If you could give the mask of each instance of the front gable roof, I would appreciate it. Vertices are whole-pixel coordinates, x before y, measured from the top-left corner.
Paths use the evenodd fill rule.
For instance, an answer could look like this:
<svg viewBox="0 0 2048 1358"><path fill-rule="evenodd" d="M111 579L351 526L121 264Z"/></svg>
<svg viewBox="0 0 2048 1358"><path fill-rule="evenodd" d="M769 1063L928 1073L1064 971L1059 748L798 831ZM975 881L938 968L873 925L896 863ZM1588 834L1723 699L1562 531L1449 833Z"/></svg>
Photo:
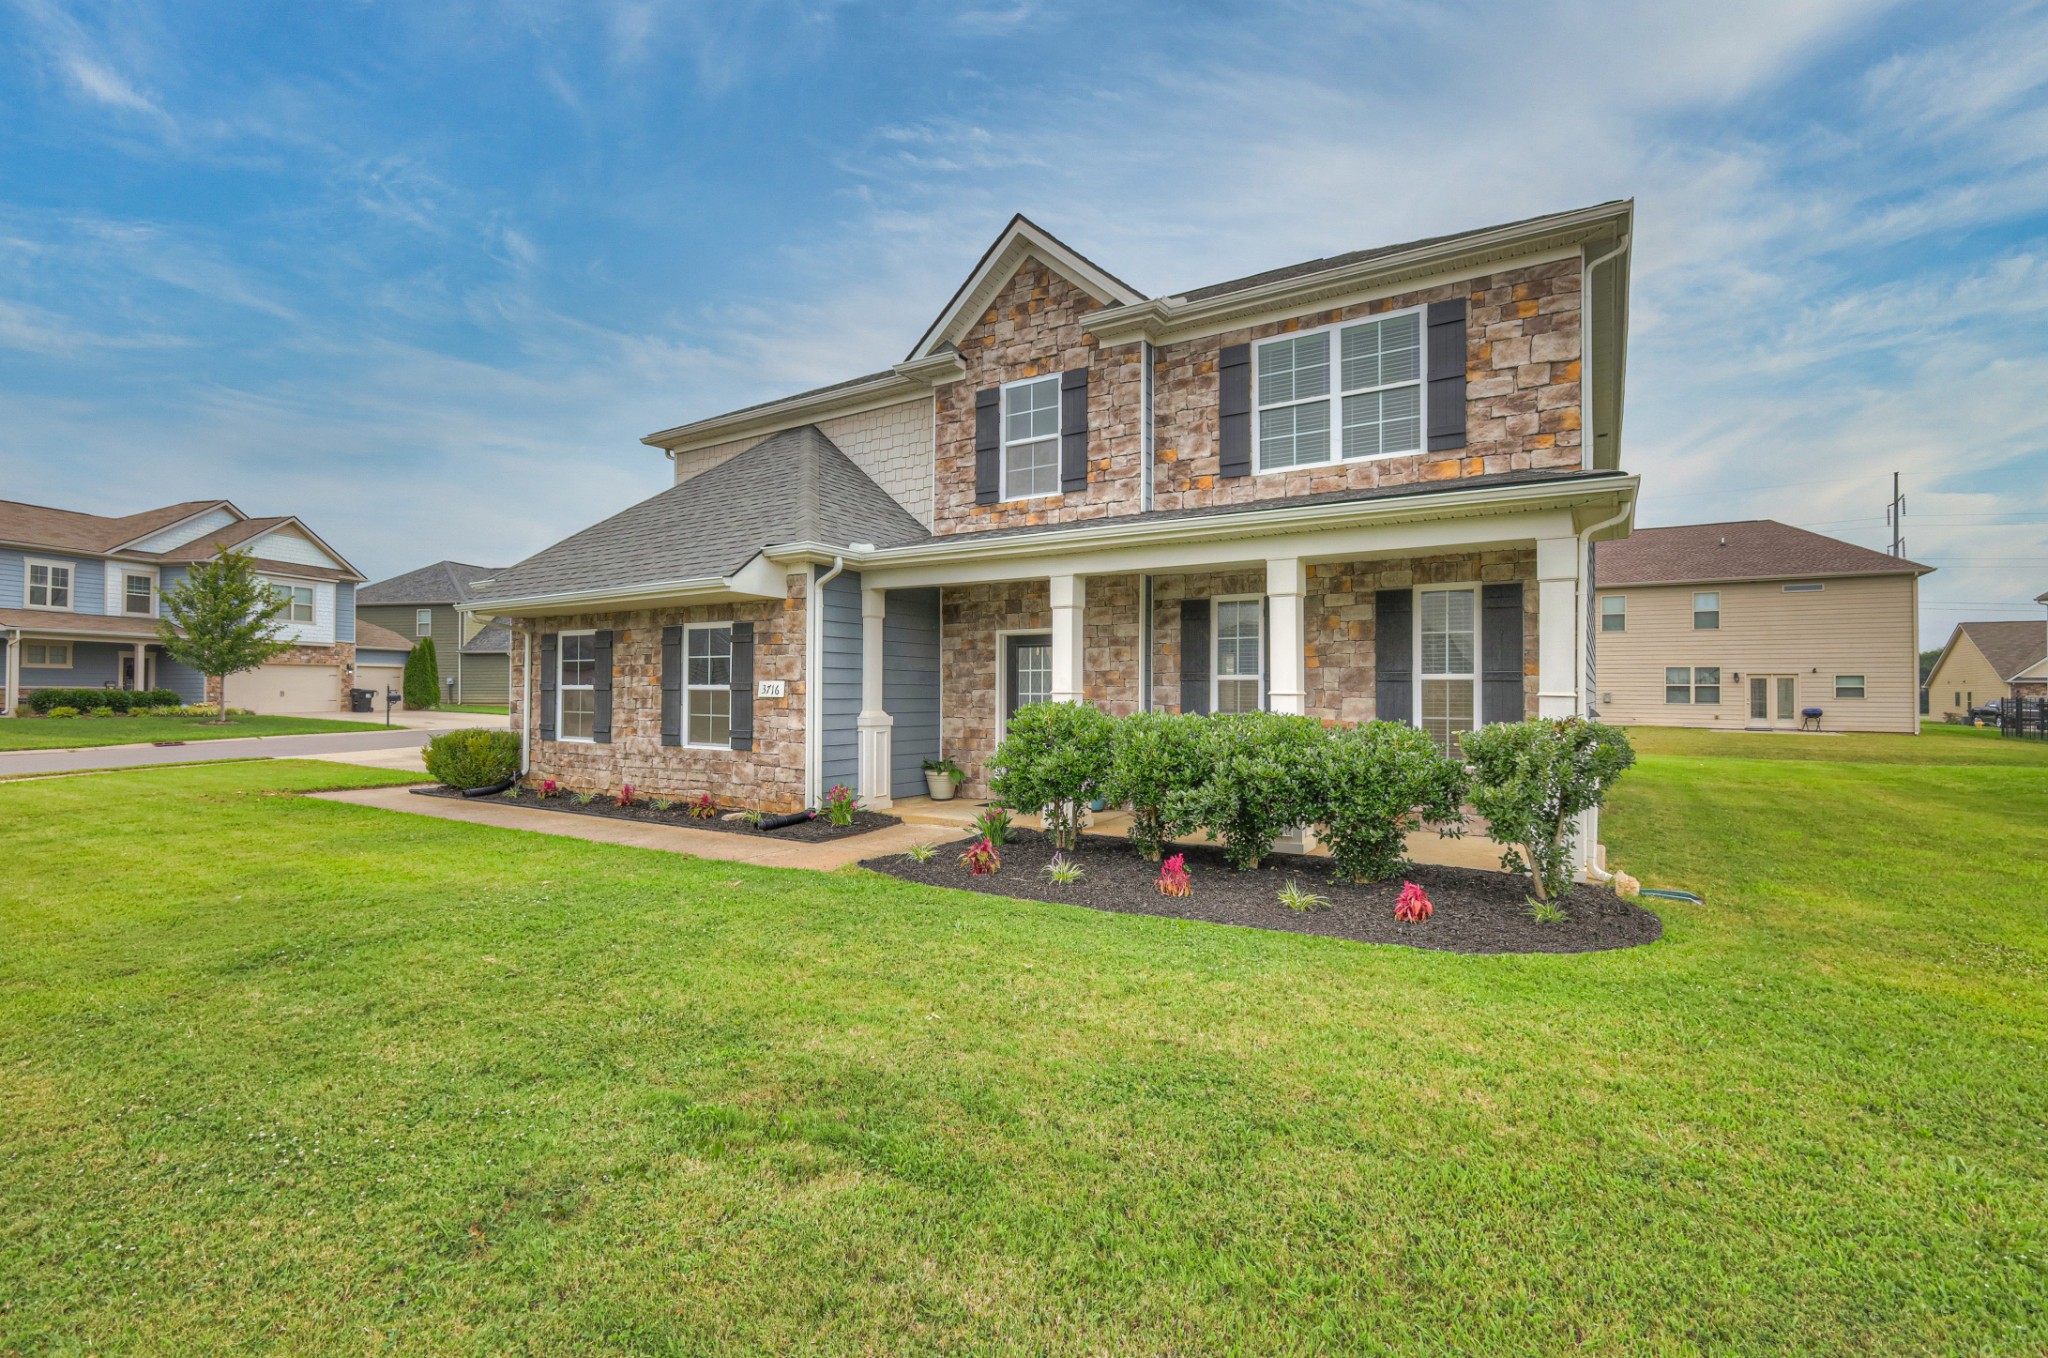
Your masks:
<svg viewBox="0 0 2048 1358"><path fill-rule="evenodd" d="M1131 304L1145 300L1144 294L1122 281L1019 213L1004 228L908 355L906 362L931 357L948 345L955 345L1029 258L1035 258L1106 305Z"/></svg>
<svg viewBox="0 0 2048 1358"><path fill-rule="evenodd" d="M234 508L229 502L216 500L183 502L125 516L111 517L13 501L0 501L0 541L27 547L106 554L216 507Z"/></svg>
<svg viewBox="0 0 2048 1358"><path fill-rule="evenodd" d="M2048 651L2048 621L2011 621L1965 622L1958 624L1956 635L1968 638L2002 680L2011 682L2044 658Z"/></svg>
<svg viewBox="0 0 2048 1358"><path fill-rule="evenodd" d="M732 458L536 554L492 578L479 612L521 601L632 591L654 594L666 588L730 580L770 545L796 543L849 547L857 541L882 546L902 545L929 537L927 530L813 425L780 432Z"/></svg>

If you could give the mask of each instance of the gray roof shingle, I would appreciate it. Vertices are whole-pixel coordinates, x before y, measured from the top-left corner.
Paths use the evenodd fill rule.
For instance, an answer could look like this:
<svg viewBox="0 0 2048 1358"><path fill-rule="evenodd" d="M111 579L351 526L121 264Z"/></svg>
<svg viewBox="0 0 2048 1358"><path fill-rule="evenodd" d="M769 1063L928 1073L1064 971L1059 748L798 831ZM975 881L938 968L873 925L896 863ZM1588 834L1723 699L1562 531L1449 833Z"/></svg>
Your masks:
<svg viewBox="0 0 2048 1358"><path fill-rule="evenodd" d="M491 577L502 569L444 560L388 579L364 586L358 590L357 599L361 604L457 604L465 602L473 595L473 582Z"/></svg>
<svg viewBox="0 0 2048 1358"><path fill-rule="evenodd" d="M776 433L752 448L498 573L489 587L489 599L511 599L731 576L768 545L809 541L840 547L858 541L885 547L928 539L929 532L813 425Z"/></svg>
<svg viewBox="0 0 2048 1358"><path fill-rule="evenodd" d="M512 629L503 622L495 621L480 630L459 648L463 654L474 655L498 654L509 655L512 648Z"/></svg>

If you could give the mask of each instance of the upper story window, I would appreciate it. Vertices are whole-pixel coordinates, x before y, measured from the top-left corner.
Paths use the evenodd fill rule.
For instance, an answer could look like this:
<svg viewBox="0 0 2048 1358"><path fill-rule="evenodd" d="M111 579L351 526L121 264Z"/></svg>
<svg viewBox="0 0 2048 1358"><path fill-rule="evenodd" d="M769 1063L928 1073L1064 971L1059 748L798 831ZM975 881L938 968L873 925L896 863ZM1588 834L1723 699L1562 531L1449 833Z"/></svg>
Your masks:
<svg viewBox="0 0 2048 1358"><path fill-rule="evenodd" d="M432 629L432 611L429 607L416 610L416 637L427 637L431 635Z"/></svg>
<svg viewBox="0 0 2048 1358"><path fill-rule="evenodd" d="M123 612L133 615L152 615L155 611L155 578L147 572L124 572Z"/></svg>
<svg viewBox="0 0 2048 1358"><path fill-rule="evenodd" d="M1422 310L1416 309L1262 341L1255 348L1255 404L1259 471L1270 471L1418 452L1423 448Z"/></svg>
<svg viewBox="0 0 2048 1358"><path fill-rule="evenodd" d="M1002 497L1007 501L1059 494L1060 490L1060 374L1007 384L1003 389Z"/></svg>
<svg viewBox="0 0 2048 1358"><path fill-rule="evenodd" d="M1696 592L1693 597L1693 626L1695 630L1718 630L1720 619L1720 596L1718 592Z"/></svg>
<svg viewBox="0 0 2048 1358"><path fill-rule="evenodd" d="M1624 595L1609 595L1601 598L1601 628L1603 632L1625 632L1627 627L1627 601Z"/></svg>
<svg viewBox="0 0 2048 1358"><path fill-rule="evenodd" d="M589 742L593 739L595 706L596 651L594 632L564 632L559 636L557 725L559 740Z"/></svg>
<svg viewBox="0 0 2048 1358"><path fill-rule="evenodd" d="M1253 712L1262 708L1263 654L1263 599L1254 597L1238 599L1217 599L1213 605L1213 711L1221 713Z"/></svg>
<svg viewBox="0 0 2048 1358"><path fill-rule="evenodd" d="M70 610L73 606L73 567L68 563L31 559L26 562L26 605L31 608L58 610Z"/></svg>
<svg viewBox="0 0 2048 1358"><path fill-rule="evenodd" d="M276 598L285 606L280 616L281 620L296 623L312 623L315 619L314 599L315 593L311 587L301 586L273 585L273 591Z"/></svg>

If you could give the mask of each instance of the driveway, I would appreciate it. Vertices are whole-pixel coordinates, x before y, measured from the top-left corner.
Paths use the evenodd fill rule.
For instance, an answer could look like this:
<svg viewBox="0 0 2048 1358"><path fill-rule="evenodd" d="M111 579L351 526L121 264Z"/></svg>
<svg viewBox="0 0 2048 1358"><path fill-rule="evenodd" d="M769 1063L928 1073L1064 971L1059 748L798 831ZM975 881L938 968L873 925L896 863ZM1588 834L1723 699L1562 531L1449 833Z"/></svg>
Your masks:
<svg viewBox="0 0 2048 1358"><path fill-rule="evenodd" d="M344 762L362 762L381 767L418 768L418 753L426 738L420 730L397 728L386 730L228 739L196 742L180 746L128 745L65 750L0 752L0 778L163 764L261 758L323 758Z"/></svg>

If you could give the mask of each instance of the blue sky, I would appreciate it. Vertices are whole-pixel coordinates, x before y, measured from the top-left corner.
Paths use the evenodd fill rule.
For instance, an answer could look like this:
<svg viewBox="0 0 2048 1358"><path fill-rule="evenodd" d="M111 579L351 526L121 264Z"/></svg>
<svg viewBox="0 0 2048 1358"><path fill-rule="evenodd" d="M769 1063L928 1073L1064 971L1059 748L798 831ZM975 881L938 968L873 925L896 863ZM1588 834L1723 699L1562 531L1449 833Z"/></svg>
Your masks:
<svg viewBox="0 0 2048 1358"><path fill-rule="evenodd" d="M1643 524L1770 516L1880 547L1891 472L1906 474L1908 553L1941 568L1924 589L1923 639L1936 643L1959 617L2040 617L2030 599L2048 586L2048 11L2040 5L1914 7L1807 0L1671 5L1413 3L1117 6L1028 0L882 5L608 2L177 4L0 0L0 496L117 513L179 498L225 494L253 513L298 512L375 577L439 557L508 562L664 486L668 466L639 436L899 359L1012 211L1024 210L1142 289L1173 291L1309 257L1631 195L1639 205L1626 464L1646 477Z"/></svg>

